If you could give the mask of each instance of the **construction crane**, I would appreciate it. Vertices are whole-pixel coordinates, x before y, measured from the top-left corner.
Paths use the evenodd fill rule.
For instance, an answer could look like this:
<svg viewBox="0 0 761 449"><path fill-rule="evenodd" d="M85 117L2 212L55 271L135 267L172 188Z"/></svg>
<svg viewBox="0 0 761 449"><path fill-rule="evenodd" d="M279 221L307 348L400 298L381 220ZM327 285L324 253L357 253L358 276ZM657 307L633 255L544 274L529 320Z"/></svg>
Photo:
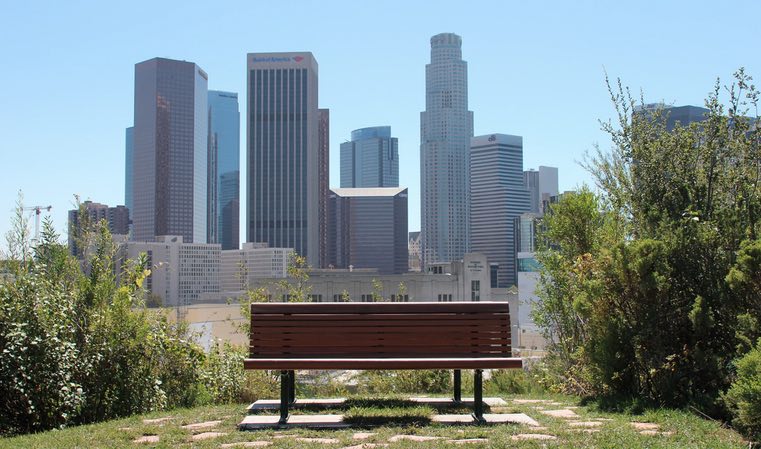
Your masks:
<svg viewBox="0 0 761 449"><path fill-rule="evenodd" d="M40 217L43 210L50 212L53 206L39 206L27 207L23 209L26 211L35 211L35 236L34 240L35 242L39 241L40 227Z"/></svg>

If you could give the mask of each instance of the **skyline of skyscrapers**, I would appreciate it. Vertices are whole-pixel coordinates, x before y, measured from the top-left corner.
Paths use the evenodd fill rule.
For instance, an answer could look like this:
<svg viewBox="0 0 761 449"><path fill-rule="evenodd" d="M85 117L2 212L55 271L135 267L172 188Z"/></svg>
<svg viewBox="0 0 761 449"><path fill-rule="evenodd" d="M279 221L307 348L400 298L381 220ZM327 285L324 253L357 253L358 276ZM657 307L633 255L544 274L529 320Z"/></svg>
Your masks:
<svg viewBox="0 0 761 449"><path fill-rule="evenodd" d="M237 249L239 245L239 212L240 190L240 118L238 98L238 93L210 90L208 94L209 134L209 160L215 162L209 166L210 180L209 185L214 193L210 193L209 207L210 228L209 243L220 243L223 249Z"/></svg>
<svg viewBox="0 0 761 449"><path fill-rule="evenodd" d="M391 136L391 126L377 126L358 129L351 131L351 140L340 144L340 188L381 187L399 187L399 166L398 139Z"/></svg>
<svg viewBox="0 0 761 449"><path fill-rule="evenodd" d="M351 140L340 145L340 189L329 190L330 110L318 107L318 64L310 52L287 52L247 54L246 132L246 241L294 249L314 268L335 265L337 254L352 245L337 247L336 220L346 215L361 221L366 219L351 211L350 203L360 203L350 189L399 187L399 141L391 135L391 126L364 127L351 131ZM426 109L420 113L421 228L419 241L421 265L459 261L469 251L484 252L498 269L500 288L512 281L516 256L503 248L505 242L515 248L514 218L537 207L544 195L550 177L557 194L557 168L540 166L538 171L522 172L522 142L520 137L495 134L473 138L473 112L468 110L467 62L462 59L462 38L455 33L440 33L431 38L430 62L426 66ZM152 235L135 233L135 240L152 241L157 235L181 235L186 242L194 240L197 227L188 235L169 219L180 214L158 206L185 193L183 205L192 204L192 213L184 215L185 222L198 223L196 195L202 177L196 175L199 168L205 170L204 238L197 242L221 243L223 249L239 249L240 181L240 116L237 93L206 90L206 104L195 100L202 88L207 90L208 76L194 63L156 58L135 65L135 126L125 131L125 202L134 202L135 193L149 191L141 182L153 176L155 222ZM179 141L196 142L201 108L205 113L205 152L192 147L192 163L180 157ZM172 185L188 178L188 166L192 175L192 189L186 185L161 194ZM153 133L152 158L144 148ZM174 135L172 125L193 135ZM146 89L156 97L152 112ZM532 195L525 210L522 205L530 190ZM406 252L409 235L405 229L403 241ZM183 173L160 177L165 170ZM150 221L140 216L141 226ZM499 153L507 147L511 155ZM366 208L368 216L378 215ZM400 218L399 210L390 215ZM499 250L490 246L495 241ZM343 212L331 208L343 207Z"/></svg>
<svg viewBox="0 0 761 449"><path fill-rule="evenodd" d="M558 169L555 167L539 166L538 170L530 169L523 172L524 185L530 193L531 203L531 209L527 212L531 212L539 216L543 215L544 211L543 204L549 201L550 198L558 194Z"/></svg>
<svg viewBox="0 0 761 449"><path fill-rule="evenodd" d="M420 144L422 261L424 270L431 263L459 260L470 250L470 214L469 167L470 139L473 135L473 112L468 110L467 62L462 59L461 37L452 33L442 33L431 37L431 61L426 66L426 110L421 113L421 140Z"/></svg>
<svg viewBox="0 0 761 449"><path fill-rule="evenodd" d="M247 194L247 242L267 242L272 247L292 247L313 266L319 266L319 132L318 101L318 64L310 52L288 52L283 53L248 53L247 58Z"/></svg>
<svg viewBox="0 0 761 449"><path fill-rule="evenodd" d="M207 74L194 63L161 58L155 58L135 64L135 89L132 173L132 218L134 239L140 241L152 241L159 235L181 235L186 242L205 243L207 236L207 169L208 145Z"/></svg>
<svg viewBox="0 0 761 449"><path fill-rule="evenodd" d="M517 272L516 265L517 247L515 219L531 209L529 192L523 185L523 141L521 136L498 134L490 134L471 138L470 188L471 192L471 229L472 251L485 254L490 263L498 263L496 287L505 288L517 284Z"/></svg>

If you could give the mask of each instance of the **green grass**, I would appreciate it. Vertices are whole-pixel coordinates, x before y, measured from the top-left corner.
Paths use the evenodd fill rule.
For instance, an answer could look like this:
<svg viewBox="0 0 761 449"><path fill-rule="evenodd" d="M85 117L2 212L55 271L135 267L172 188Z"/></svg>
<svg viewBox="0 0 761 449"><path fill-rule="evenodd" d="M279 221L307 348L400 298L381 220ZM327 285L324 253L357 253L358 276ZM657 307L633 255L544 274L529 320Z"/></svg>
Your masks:
<svg viewBox="0 0 761 449"><path fill-rule="evenodd" d="M390 423L405 417L424 418L434 412L429 408L394 398L380 402L367 399L355 399L343 413L376 424L381 422L383 416L392 418L384 424L366 431L359 428L325 431L300 429L241 432L235 427L245 414L245 405L214 406L175 410L31 435L0 439L0 448L136 448L147 447L170 448L178 447L219 448L221 444L250 441L271 441L270 448L317 448L334 449L361 443L388 443L390 448L497 448L502 447L535 448L543 447L602 448L747 448L748 444L736 432L724 428L718 423L702 419L688 412L668 410L650 410L638 415L603 411L594 406L580 406L577 398L557 395L503 396L509 406L492 408L491 413L525 413L537 420L545 429L536 430L526 426L512 425L472 426L447 426L417 422L402 426ZM604 419L597 433L586 433L569 426L567 420L543 415L534 407L561 408L565 406L578 406L574 410L579 416L579 421L589 421L600 418ZM211 440L193 441L191 437L196 431L181 429L181 425L220 419L221 424L210 430L227 434ZM630 423L634 421L654 423L660 425L660 431L673 432L672 435L641 435ZM513 441L512 437L520 433L539 433L557 436L556 441ZM389 442L392 436L411 434L441 437L441 440L424 442L407 441ZM143 435L159 435L159 444L138 444L131 441ZM486 437L489 443L474 443L462 446L448 440ZM555 404L522 404L511 401L519 398L532 398L555 402ZM311 438L315 437L337 439L337 443L326 444L300 441L296 438ZM373 432L372 436L363 441L354 440L353 436L357 431ZM142 419L173 417L163 424L145 424Z"/></svg>

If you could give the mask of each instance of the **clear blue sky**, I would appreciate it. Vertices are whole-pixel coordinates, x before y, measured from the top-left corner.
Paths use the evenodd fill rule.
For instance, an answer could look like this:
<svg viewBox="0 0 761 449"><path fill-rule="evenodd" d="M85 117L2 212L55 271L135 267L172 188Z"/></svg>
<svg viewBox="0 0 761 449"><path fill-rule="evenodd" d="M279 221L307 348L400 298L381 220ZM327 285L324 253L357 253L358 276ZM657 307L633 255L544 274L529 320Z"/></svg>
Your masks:
<svg viewBox="0 0 761 449"><path fill-rule="evenodd" d="M111 205L124 203L124 129L133 123L134 63L158 56L195 62L209 74L209 88L239 92L242 119L245 115L246 52L312 51L319 63L319 105L331 109L331 186L338 186L338 147L356 128L389 124L399 141L401 185L410 187L410 231L419 230L419 113L425 108L424 68L429 59L429 37L440 32L455 32L463 37L463 55L469 66L469 108L475 112L475 135L499 132L524 137L524 169L547 165L559 167L561 191L591 180L577 162L596 143L608 148L606 136L599 131L598 119L607 120L613 113L604 82L604 70L652 101L700 105L718 76L728 83L734 70L743 65L751 75L761 77L759 57L761 2L671 1L606 2L524 1L281 1L202 2L198 1L64 1L27 2L8 0L0 13L0 142L0 248L6 247L4 237L18 191L23 190L26 205L52 205L56 227L65 232L67 210L73 207L74 195ZM241 142L246 142L243 122Z"/></svg>

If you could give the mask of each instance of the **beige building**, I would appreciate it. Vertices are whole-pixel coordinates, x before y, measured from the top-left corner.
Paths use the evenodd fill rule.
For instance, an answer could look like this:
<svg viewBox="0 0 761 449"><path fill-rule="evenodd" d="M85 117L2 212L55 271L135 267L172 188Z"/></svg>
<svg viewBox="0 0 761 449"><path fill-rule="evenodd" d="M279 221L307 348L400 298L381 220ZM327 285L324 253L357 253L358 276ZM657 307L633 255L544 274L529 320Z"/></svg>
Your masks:
<svg viewBox="0 0 761 449"><path fill-rule="evenodd" d="M155 242L136 242L130 241L121 243L115 272L120 273L126 260L138 258L141 253L146 253L148 260L148 266L151 272L144 285L153 299L166 306L186 306L198 301L203 293L220 293L220 264L221 244L183 243L183 236L157 236Z"/></svg>
<svg viewBox="0 0 761 449"><path fill-rule="evenodd" d="M225 250L221 251L220 279L222 292L236 292L246 290L249 286L254 284L256 279L267 278L283 278L287 277L287 271L290 255L294 250L290 248L270 248L265 244L246 242L241 250Z"/></svg>

